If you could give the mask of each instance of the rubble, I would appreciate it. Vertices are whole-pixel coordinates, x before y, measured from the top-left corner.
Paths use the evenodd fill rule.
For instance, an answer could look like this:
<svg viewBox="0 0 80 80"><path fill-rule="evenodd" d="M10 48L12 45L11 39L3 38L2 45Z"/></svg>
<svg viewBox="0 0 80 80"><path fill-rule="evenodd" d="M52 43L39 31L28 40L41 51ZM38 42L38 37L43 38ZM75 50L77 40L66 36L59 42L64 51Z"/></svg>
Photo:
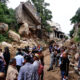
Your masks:
<svg viewBox="0 0 80 80"><path fill-rule="evenodd" d="M20 35L11 30L10 29L8 33L9 37L10 38L15 41L18 42L20 41Z"/></svg>
<svg viewBox="0 0 80 80"><path fill-rule="evenodd" d="M0 33L3 33L8 31L8 24L2 23L0 23Z"/></svg>
<svg viewBox="0 0 80 80"><path fill-rule="evenodd" d="M20 35L26 37L30 34L29 27L27 23L24 23L24 24L20 26L19 33Z"/></svg>

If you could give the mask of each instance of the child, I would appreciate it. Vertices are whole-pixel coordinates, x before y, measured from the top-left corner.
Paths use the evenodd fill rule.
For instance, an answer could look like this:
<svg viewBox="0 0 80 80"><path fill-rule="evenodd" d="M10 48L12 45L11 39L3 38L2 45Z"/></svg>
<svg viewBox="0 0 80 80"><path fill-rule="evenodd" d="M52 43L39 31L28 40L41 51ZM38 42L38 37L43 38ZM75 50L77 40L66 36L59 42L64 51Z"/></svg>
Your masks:
<svg viewBox="0 0 80 80"><path fill-rule="evenodd" d="M67 54L64 52L62 56L60 64L60 68L61 72L62 80L66 80L66 77L68 77L69 67L69 60Z"/></svg>

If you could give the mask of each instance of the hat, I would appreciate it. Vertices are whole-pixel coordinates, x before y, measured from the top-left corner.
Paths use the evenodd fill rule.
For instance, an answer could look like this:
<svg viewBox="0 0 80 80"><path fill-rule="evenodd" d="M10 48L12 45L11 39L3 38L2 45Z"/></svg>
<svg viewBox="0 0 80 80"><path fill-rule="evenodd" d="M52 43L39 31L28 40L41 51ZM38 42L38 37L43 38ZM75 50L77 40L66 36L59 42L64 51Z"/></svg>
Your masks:
<svg viewBox="0 0 80 80"><path fill-rule="evenodd" d="M39 54L35 54L34 56L38 58L40 57Z"/></svg>

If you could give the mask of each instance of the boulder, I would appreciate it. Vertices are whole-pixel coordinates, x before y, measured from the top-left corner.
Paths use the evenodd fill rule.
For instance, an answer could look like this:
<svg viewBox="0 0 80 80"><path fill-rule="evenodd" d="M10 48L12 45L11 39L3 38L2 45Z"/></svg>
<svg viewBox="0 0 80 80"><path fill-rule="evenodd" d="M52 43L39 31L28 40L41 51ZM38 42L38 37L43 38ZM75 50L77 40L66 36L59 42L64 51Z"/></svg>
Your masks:
<svg viewBox="0 0 80 80"><path fill-rule="evenodd" d="M20 35L25 37L29 35L30 31L29 32L29 27L27 23L25 23L20 27L19 32Z"/></svg>
<svg viewBox="0 0 80 80"><path fill-rule="evenodd" d="M8 34L9 38L10 38L15 41L18 42L20 41L20 35L11 30L9 30Z"/></svg>
<svg viewBox="0 0 80 80"><path fill-rule="evenodd" d="M1 44L0 42L0 47L4 49L6 47L12 48L12 45L6 42L2 42Z"/></svg>
<svg viewBox="0 0 80 80"><path fill-rule="evenodd" d="M8 31L8 25L4 23L0 23L0 33L3 33Z"/></svg>
<svg viewBox="0 0 80 80"><path fill-rule="evenodd" d="M0 42L0 48L4 51L5 46L6 47L9 47L9 50L11 54L11 58L15 58L14 57L16 53L16 48L14 48L12 44L6 42L2 42L1 44Z"/></svg>
<svg viewBox="0 0 80 80"><path fill-rule="evenodd" d="M34 40L30 39L26 41L24 41L20 40L20 44L21 42L20 47L21 48L25 48L23 47L28 46L33 47L34 45L37 46L36 42Z"/></svg>

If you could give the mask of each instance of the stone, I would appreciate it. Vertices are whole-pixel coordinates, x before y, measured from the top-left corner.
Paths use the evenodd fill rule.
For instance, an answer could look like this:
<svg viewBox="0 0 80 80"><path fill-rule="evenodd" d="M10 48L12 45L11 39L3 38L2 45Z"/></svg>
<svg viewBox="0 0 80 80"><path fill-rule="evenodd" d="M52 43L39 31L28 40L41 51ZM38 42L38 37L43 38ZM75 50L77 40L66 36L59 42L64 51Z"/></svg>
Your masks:
<svg viewBox="0 0 80 80"><path fill-rule="evenodd" d="M8 24L2 23L0 23L0 33L3 33L8 31Z"/></svg>
<svg viewBox="0 0 80 80"><path fill-rule="evenodd" d="M11 58L15 58L14 57L16 54L16 48L12 47L15 46L11 43L6 42L2 42L1 44L0 42L0 48L4 51L5 46L6 47L9 47L10 55L11 53Z"/></svg>
<svg viewBox="0 0 80 80"><path fill-rule="evenodd" d="M18 42L20 41L20 35L11 30L9 30L8 34L9 38L10 38L15 41Z"/></svg>
<svg viewBox="0 0 80 80"><path fill-rule="evenodd" d="M33 26L42 24L41 23L40 17L36 14L37 12L36 8L34 7L30 1L26 1L28 2L23 3L25 2L21 2L20 4L15 10L16 17L18 24L20 24L24 22L26 22L30 25Z"/></svg>
<svg viewBox="0 0 80 80"><path fill-rule="evenodd" d="M34 45L37 46L36 42L34 40L30 39L26 40L28 41L24 41L20 40L20 44L21 42L20 47L21 48L25 48L23 47L28 46L33 47Z"/></svg>
<svg viewBox="0 0 80 80"><path fill-rule="evenodd" d="M12 48L12 45L6 42L2 42L0 45L2 48L7 47Z"/></svg>
<svg viewBox="0 0 80 80"><path fill-rule="evenodd" d="M20 35L25 37L29 35L30 34L29 27L27 23L25 23L20 27L19 32Z"/></svg>

